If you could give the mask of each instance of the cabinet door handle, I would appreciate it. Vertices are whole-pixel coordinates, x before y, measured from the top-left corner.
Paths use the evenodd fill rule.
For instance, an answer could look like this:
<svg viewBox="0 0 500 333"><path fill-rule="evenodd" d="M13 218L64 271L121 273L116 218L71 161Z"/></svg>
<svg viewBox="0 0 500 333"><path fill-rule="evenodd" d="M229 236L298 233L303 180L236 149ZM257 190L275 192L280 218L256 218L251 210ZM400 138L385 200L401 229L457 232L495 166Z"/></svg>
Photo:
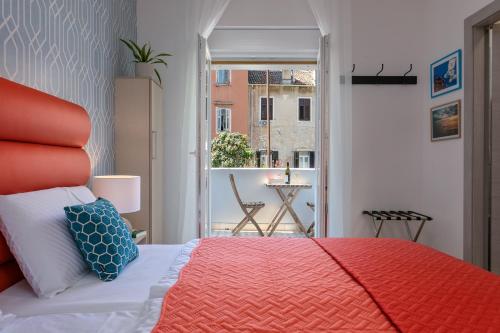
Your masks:
<svg viewBox="0 0 500 333"><path fill-rule="evenodd" d="M152 131L152 159L156 159L157 157L157 131Z"/></svg>

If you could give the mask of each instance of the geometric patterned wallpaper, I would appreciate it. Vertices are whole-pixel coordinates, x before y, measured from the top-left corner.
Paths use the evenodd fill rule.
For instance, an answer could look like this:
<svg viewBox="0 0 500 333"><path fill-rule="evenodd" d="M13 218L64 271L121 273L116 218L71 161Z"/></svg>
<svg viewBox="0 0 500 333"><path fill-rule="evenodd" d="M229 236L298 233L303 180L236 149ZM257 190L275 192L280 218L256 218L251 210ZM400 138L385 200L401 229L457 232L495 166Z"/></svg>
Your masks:
<svg viewBox="0 0 500 333"><path fill-rule="evenodd" d="M134 66L130 63L132 59L130 53L118 39L123 38L136 40L136 0L0 0L0 76L51 94L78 104L85 108L89 114L92 122L92 134L86 149L90 156L93 175L112 174L114 170L113 137L114 95L114 79L119 76L129 76L134 74Z"/></svg>

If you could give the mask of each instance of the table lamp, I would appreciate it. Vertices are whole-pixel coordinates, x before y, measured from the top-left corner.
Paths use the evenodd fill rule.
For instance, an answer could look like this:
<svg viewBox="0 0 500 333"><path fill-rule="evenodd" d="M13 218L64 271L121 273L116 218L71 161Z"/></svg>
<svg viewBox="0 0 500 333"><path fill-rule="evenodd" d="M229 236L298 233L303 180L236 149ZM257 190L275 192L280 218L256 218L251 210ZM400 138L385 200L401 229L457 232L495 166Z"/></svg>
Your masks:
<svg viewBox="0 0 500 333"><path fill-rule="evenodd" d="M115 207L120 214L136 212L140 210L140 176L120 175L106 175L104 176L94 176L92 190L95 196L109 200ZM130 222L126 218L122 217L122 218L132 231L132 228Z"/></svg>

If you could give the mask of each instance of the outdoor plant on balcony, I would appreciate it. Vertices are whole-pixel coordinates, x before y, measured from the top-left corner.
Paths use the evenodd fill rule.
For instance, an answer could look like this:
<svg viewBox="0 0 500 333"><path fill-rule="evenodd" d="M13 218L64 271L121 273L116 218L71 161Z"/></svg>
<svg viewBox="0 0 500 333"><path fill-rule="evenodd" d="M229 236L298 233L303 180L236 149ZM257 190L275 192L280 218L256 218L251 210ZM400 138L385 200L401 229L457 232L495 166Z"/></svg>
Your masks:
<svg viewBox="0 0 500 333"><path fill-rule="evenodd" d="M217 137L212 140L211 150L212 162L212 167L217 168L238 168L248 166L253 160L254 154L249 145L248 138L246 135L235 132L221 132Z"/></svg>

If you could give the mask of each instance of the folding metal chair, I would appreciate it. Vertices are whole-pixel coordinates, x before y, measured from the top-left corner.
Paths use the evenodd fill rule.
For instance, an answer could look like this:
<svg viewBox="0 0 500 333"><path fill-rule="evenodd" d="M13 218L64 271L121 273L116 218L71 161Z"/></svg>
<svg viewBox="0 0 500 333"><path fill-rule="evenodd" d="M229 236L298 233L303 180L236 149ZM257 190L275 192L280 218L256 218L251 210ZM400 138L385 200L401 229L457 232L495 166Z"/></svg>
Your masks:
<svg viewBox="0 0 500 333"><path fill-rule="evenodd" d="M242 201L237 189L234 176L233 174L230 174L229 177L231 185L233 192L242 211L244 212L245 216L237 225L232 231L232 235L237 235L246 225L247 223L251 222L256 228L260 235L261 236L265 236L262 230L254 218L258 211L264 207L265 203L260 201L256 202L244 202Z"/></svg>
<svg viewBox="0 0 500 333"><path fill-rule="evenodd" d="M314 231L315 221L313 220L307 230L307 233L308 237L312 237L314 235ZM314 213L315 209L315 204L312 202L306 202L306 204Z"/></svg>

